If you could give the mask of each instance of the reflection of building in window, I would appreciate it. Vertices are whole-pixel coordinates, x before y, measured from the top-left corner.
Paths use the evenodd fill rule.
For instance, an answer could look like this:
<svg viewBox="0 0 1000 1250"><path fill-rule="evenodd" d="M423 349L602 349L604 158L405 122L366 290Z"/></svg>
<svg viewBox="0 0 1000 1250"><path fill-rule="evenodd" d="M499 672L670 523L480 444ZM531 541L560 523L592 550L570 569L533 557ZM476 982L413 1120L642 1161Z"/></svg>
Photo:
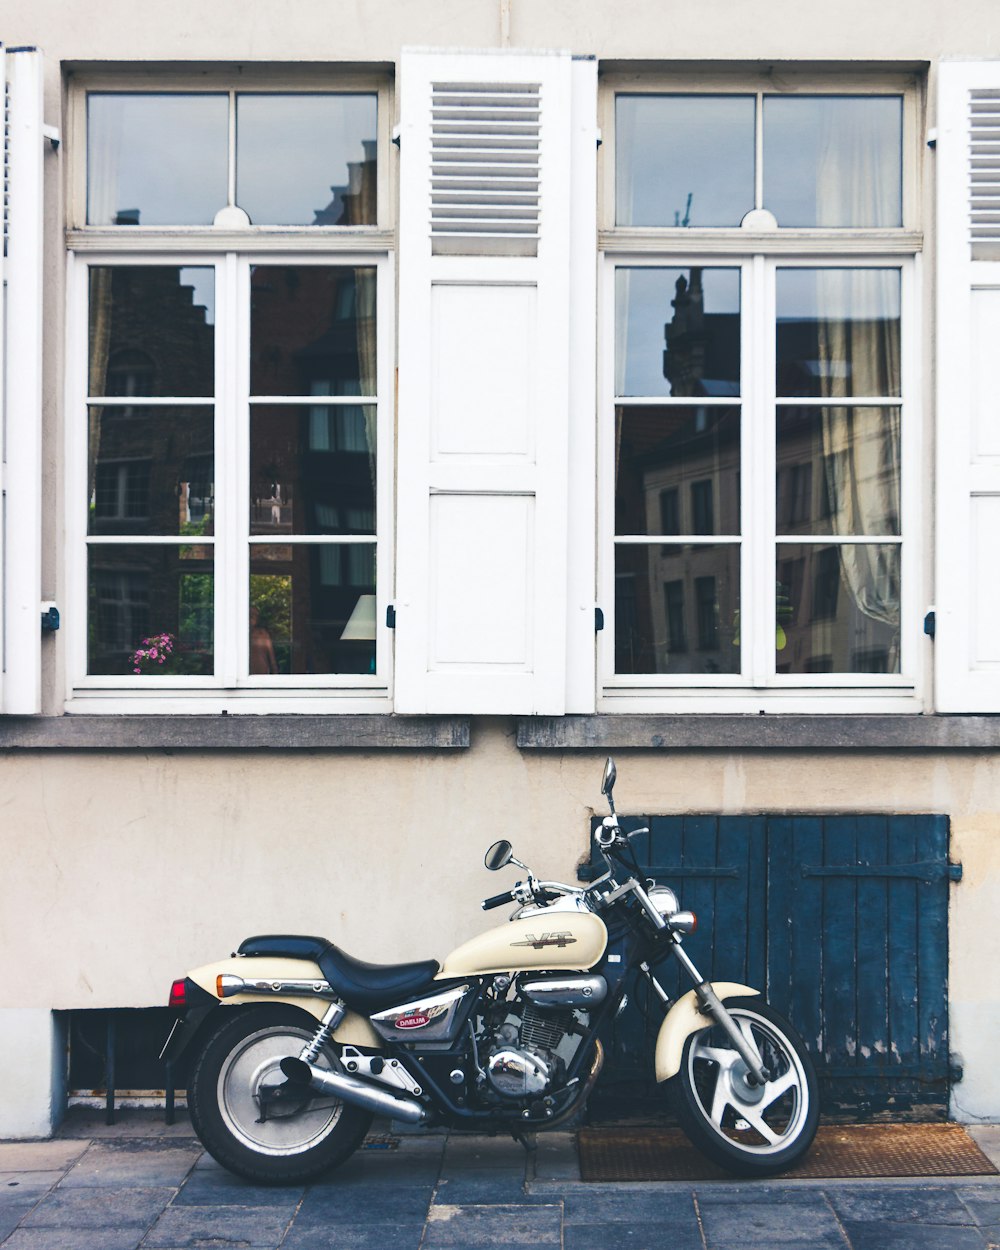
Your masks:
<svg viewBox="0 0 1000 1250"><path fill-rule="evenodd" d="M94 569L91 585L94 602L94 618L96 622L96 636L100 641L103 663L112 657L125 659L149 632L149 605L150 591L148 574L142 571L118 571Z"/></svg>
<svg viewBox="0 0 1000 1250"><path fill-rule="evenodd" d="M798 462L788 466L779 472L777 490L777 519L780 527L791 528L795 526L808 526L812 516L812 462Z"/></svg>
<svg viewBox="0 0 1000 1250"><path fill-rule="evenodd" d="M182 467L182 476L178 486L178 493L180 501L180 518L182 525L198 524L207 517L211 517L214 511L214 456L208 455L189 456Z"/></svg>
<svg viewBox="0 0 1000 1250"><path fill-rule="evenodd" d="M700 650L716 650L719 646L718 604L715 577L695 577L695 592L698 645Z"/></svg>
<svg viewBox="0 0 1000 1250"><path fill-rule="evenodd" d="M150 464L148 460L132 461L103 461L96 465L94 497L94 516L101 520L143 520L149 517Z"/></svg>
<svg viewBox="0 0 1000 1250"><path fill-rule="evenodd" d="M691 486L692 532L698 535L715 534L714 522L713 485L711 478L692 482Z"/></svg>
<svg viewBox="0 0 1000 1250"><path fill-rule="evenodd" d="M154 394L154 360L146 351L135 348L124 348L110 354L107 362L105 394L110 397L148 396Z"/></svg>
<svg viewBox="0 0 1000 1250"><path fill-rule="evenodd" d="M685 652L687 648L687 642L684 615L684 588L682 580L673 580L664 584L664 594L666 613L668 651L672 653Z"/></svg>
<svg viewBox="0 0 1000 1250"><path fill-rule="evenodd" d="M890 671L890 658L888 649L884 647L858 649L852 652L851 671L857 673L886 673Z"/></svg>
<svg viewBox="0 0 1000 1250"><path fill-rule="evenodd" d="M660 534L665 535L679 535L681 531L680 524L679 493L677 487L673 487L660 491Z"/></svg>
<svg viewBox="0 0 1000 1250"><path fill-rule="evenodd" d="M823 654L807 658L803 667L803 671L808 674L832 673L834 670L834 663L832 654Z"/></svg>
<svg viewBox="0 0 1000 1250"><path fill-rule="evenodd" d="M841 577L839 555L836 547L827 547L821 549L817 554L813 585L812 620L833 620L837 617L838 600Z"/></svg>

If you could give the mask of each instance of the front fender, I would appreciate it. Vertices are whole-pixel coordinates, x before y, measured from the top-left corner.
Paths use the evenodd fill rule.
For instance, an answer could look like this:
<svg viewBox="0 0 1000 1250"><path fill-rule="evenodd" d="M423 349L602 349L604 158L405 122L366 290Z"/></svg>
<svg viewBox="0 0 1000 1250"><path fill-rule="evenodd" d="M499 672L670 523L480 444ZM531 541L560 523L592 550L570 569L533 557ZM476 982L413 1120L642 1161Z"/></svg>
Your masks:
<svg viewBox="0 0 1000 1250"><path fill-rule="evenodd" d="M216 980L219 975L229 973L244 979L277 982L307 979L325 981L324 975L318 965L309 960L267 956L238 956L200 967L188 973L188 978L216 999ZM237 994L218 1001L221 1007L238 1006L254 1003L285 1003L302 1009L320 1021L330 1005L329 999L292 994L248 992ZM331 1037L338 1043L382 1050L385 1044L366 1018L349 1010Z"/></svg>
<svg viewBox="0 0 1000 1250"><path fill-rule="evenodd" d="M696 994L693 989L678 999L670 1009L663 1021L658 1034L655 1051L655 1074L657 1082L668 1080L680 1070L683 1047L688 1036L706 1027L711 1022L701 1012ZM712 982L712 987L718 998L724 1000L728 997L760 995L760 991L738 983Z"/></svg>

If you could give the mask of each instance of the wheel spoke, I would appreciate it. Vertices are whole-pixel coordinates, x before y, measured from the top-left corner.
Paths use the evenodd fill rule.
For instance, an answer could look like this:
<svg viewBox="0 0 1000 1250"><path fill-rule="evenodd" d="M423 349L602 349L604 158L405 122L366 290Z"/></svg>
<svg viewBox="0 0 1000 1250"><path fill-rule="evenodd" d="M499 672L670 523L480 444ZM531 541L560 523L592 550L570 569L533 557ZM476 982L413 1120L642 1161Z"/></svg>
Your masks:
<svg viewBox="0 0 1000 1250"><path fill-rule="evenodd" d="M721 1068L717 1074L710 1115L711 1120L721 1129L726 1107L731 1104L728 1095L728 1082L725 1078L724 1072Z"/></svg>
<svg viewBox="0 0 1000 1250"><path fill-rule="evenodd" d="M699 1046L695 1053L696 1059L710 1061L716 1063L722 1071L729 1069L738 1056L733 1049L707 1046Z"/></svg>
<svg viewBox="0 0 1000 1250"><path fill-rule="evenodd" d="M768 1083L765 1087L765 1096L760 1106L761 1111L766 1109L790 1089L797 1088L798 1080L795 1071L790 1068L784 1075Z"/></svg>
<svg viewBox="0 0 1000 1250"><path fill-rule="evenodd" d="M736 1023L745 1041L758 1062L763 1066L763 1060L755 1037L753 1033L751 1022L743 1018L737 1018Z"/></svg>
<svg viewBox="0 0 1000 1250"><path fill-rule="evenodd" d="M742 1105L739 1109L740 1116L745 1120L771 1145L777 1144L780 1138L765 1121L757 1108L752 1108Z"/></svg>

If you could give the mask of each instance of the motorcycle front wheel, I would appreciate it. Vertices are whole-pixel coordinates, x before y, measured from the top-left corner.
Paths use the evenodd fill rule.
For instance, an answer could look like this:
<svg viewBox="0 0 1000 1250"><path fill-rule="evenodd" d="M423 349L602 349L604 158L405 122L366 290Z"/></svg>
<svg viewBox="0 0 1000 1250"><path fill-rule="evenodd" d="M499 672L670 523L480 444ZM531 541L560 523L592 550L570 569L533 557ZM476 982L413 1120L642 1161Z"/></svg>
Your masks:
<svg viewBox="0 0 1000 1250"><path fill-rule="evenodd" d="M692 1142L709 1158L734 1174L750 1177L768 1176L788 1170L805 1155L815 1137L819 1116L818 1091L814 1068L802 1042L788 1022L759 998L730 998L725 1004L744 1038L758 1052L771 1077L763 1087L748 1082L748 1068L723 1029L713 1024L689 1036L685 1042L680 1071L668 1082L679 1121Z"/></svg>
<svg viewBox="0 0 1000 1250"><path fill-rule="evenodd" d="M225 1168L257 1184L305 1183L342 1162L357 1149L373 1121L372 1113L329 1096L289 1088L278 1064L287 1055L297 1056L315 1031L315 1022L304 1012L284 1005L264 1005L224 1012L224 1020L208 1040L197 1059L188 1082L188 1105L194 1130L209 1153ZM316 1066L332 1071L338 1061L329 1046L317 1057ZM291 1097L274 1096L274 1089L287 1089Z"/></svg>

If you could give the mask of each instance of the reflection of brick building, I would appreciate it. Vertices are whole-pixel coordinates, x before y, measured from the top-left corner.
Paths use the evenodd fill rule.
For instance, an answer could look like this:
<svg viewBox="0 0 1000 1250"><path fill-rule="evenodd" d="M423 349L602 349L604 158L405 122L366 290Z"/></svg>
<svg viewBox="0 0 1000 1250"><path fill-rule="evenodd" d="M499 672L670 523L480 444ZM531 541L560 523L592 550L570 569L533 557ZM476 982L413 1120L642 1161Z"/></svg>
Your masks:
<svg viewBox="0 0 1000 1250"><path fill-rule="evenodd" d="M307 405L254 404L251 413L251 534L261 536L375 534L374 407L319 403ZM251 395L256 396L355 396L374 392L374 306L363 286L375 282L372 270L325 266L255 266L251 276ZM251 576L289 578L292 638L274 637L282 672L368 671L373 648L339 641L360 594L374 591L373 547L298 545L252 547Z"/></svg>
<svg viewBox="0 0 1000 1250"><path fill-rule="evenodd" d="M212 534L214 499L214 405L143 405L143 397L211 397L214 392L214 328L208 308L199 303L191 272L165 265L92 270L91 285L91 394L112 397L137 396L136 405L92 405L90 412L90 533L101 537ZM127 657L150 632L186 633L177 666L211 672L211 583L214 553L211 544L118 546L95 544L90 547L92 625L89 668L93 672L125 672Z"/></svg>

